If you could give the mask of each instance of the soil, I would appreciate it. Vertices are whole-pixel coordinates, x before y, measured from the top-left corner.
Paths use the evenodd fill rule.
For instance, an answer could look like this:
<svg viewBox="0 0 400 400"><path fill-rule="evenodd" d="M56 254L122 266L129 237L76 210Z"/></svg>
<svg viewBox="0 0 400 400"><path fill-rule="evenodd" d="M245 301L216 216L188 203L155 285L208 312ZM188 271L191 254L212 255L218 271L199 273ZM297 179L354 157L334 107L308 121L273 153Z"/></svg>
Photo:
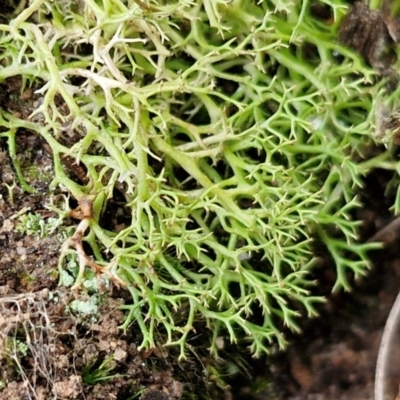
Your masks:
<svg viewBox="0 0 400 400"><path fill-rule="evenodd" d="M399 259L387 260L382 263L377 261L372 272L363 282L359 282L354 292L350 294L341 294L332 296L321 312L321 317L304 327L303 335L292 342L287 352L276 357L271 367L270 372L276 384L280 399L301 400L366 400L374 398L374 379L377 356L385 322L399 289L400 271ZM262 396L255 399L266 399Z"/></svg>

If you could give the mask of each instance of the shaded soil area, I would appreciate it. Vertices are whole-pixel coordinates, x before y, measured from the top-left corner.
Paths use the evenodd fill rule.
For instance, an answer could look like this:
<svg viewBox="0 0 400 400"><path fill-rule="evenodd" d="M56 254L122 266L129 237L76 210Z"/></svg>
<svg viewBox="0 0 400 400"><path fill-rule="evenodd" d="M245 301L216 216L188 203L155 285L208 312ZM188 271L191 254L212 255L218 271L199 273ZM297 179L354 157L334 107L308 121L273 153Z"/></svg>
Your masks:
<svg viewBox="0 0 400 400"><path fill-rule="evenodd" d="M272 356L267 365L263 359L255 370L264 372L260 375L256 373L250 384L242 382L238 389L239 395L234 398L259 400L278 399L303 400L366 400L374 398L374 383L376 362L381 338L386 320L399 289L400 271L400 260L387 260L383 265L376 266L369 277L357 287L353 293L332 296L321 312L320 318L307 323L301 336L291 339L291 344L287 351ZM265 385L268 381L274 383Z"/></svg>
<svg viewBox="0 0 400 400"><path fill-rule="evenodd" d="M362 400L373 399L375 370L380 341L386 320L399 289L400 273L400 259L386 259L383 263L378 259L384 257L377 255L375 267L368 278L358 284L353 294L341 294L332 296L322 311L319 319L307 324L301 337L293 341L287 352L276 357L270 371L276 385L277 393L281 399L303 400ZM261 396L256 399L266 399Z"/></svg>

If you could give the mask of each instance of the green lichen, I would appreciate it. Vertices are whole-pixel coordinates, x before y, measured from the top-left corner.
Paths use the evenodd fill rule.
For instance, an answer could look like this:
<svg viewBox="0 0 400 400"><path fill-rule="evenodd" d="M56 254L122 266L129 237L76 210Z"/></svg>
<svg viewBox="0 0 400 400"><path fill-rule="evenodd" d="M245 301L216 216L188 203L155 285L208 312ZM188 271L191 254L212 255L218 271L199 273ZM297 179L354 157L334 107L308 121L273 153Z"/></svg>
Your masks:
<svg viewBox="0 0 400 400"><path fill-rule="evenodd" d="M315 316L315 304L323 299L310 295L316 261L311 247L316 237L327 247L335 262L337 274L335 289L350 289L348 276L361 277L368 269L367 249L372 247L357 242L358 223L350 217L359 204L356 193L362 185L362 176L375 166L395 167L386 155L364 161L363 154L371 139L373 113L378 87L374 85L374 72L355 55L337 44L337 25L347 9L342 1L325 2L331 9L333 25L312 15L308 1L188 0L173 1L91 0L34 0L8 24L0 25L0 81L19 75L27 86L34 83L41 100L30 118L21 118L4 109L0 111L1 134L14 146L14 133L21 129L32 131L45 140L53 152L55 173L51 188L64 190L76 199L93 199L93 213L86 239L98 264L115 268L132 296L132 302L123 307L126 312L125 330L133 323L139 326L143 335L141 347L155 347L155 332L165 333L165 345L178 345L184 358L186 339L193 334L196 323L205 324L211 331L210 351L218 353L218 338L224 337L233 342L245 340L256 357L275 345L285 346L282 324L295 331L300 315ZM122 229L105 229L102 216L117 192L125 217ZM88 183L78 183L69 176L62 163L65 153L87 169ZM76 139L72 146L65 145L68 134Z"/></svg>

